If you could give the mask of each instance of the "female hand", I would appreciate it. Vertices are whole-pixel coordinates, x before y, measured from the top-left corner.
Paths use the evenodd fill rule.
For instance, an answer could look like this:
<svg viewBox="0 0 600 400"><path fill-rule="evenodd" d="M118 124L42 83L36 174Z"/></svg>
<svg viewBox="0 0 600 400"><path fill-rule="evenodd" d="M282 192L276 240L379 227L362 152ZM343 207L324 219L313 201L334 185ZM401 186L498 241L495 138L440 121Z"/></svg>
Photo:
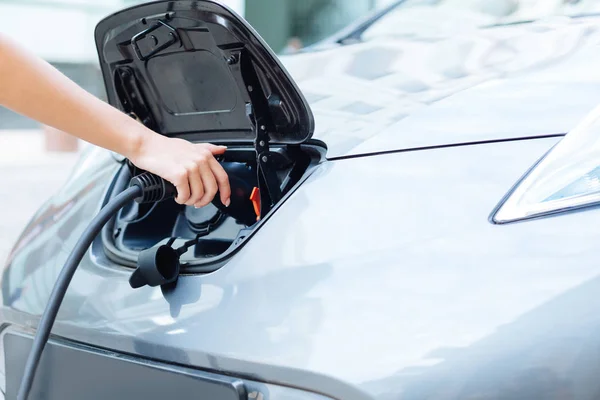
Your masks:
<svg viewBox="0 0 600 400"><path fill-rule="evenodd" d="M178 193L176 201L181 204L200 207L210 204L218 190L223 204L228 206L230 202L230 187L227 174L213 156L224 153L225 147L208 144L193 144L182 139L169 138L149 129L134 119L88 93L45 61L24 50L0 34L0 104L19 113L97 145L126 156L138 167L155 174L175 185Z"/></svg>
<svg viewBox="0 0 600 400"><path fill-rule="evenodd" d="M215 157L225 152L226 147L206 143L194 144L182 139L165 137L150 131L144 137L138 149L128 156L135 166L155 174L172 183L176 188L178 194L176 200L179 204L183 204L199 208L207 205L213 200L218 190L222 204L229 207L231 191L227 174Z"/></svg>

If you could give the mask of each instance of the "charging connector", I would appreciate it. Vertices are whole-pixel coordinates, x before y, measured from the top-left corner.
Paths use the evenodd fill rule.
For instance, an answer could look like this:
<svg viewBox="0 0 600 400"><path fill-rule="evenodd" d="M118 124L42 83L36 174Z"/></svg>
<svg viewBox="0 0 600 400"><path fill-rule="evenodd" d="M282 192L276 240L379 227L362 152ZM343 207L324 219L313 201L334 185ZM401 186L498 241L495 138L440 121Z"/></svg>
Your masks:
<svg viewBox="0 0 600 400"><path fill-rule="evenodd" d="M138 203L157 203L176 196L177 194L175 186L154 174L144 173L133 177L130 183L130 187L139 187L143 193L134 200Z"/></svg>
<svg viewBox="0 0 600 400"><path fill-rule="evenodd" d="M48 340L53 325L63 299L76 270L88 248L106 223L123 207L132 201L143 203L159 202L176 196L176 191L174 186L155 175L146 172L133 178L131 182L130 187L109 201L100 211L88 226L78 241L62 269L51 293L45 309L41 317L25 367L17 398L19 400L27 400L32 388L35 376L43 350Z"/></svg>

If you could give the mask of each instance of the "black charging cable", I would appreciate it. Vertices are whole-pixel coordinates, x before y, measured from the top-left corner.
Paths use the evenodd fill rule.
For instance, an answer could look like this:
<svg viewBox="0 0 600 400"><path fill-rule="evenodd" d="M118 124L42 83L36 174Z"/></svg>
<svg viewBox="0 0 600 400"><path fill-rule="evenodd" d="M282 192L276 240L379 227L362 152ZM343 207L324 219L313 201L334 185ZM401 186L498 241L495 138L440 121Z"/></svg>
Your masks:
<svg viewBox="0 0 600 400"><path fill-rule="evenodd" d="M61 304L75 272L88 248L106 223L123 207L133 200L139 203L156 203L176 196L175 187L158 176L148 173L144 173L135 177L131 180L130 187L110 200L100 211L88 226L78 241L62 269L51 293L45 309L41 317L25 367L17 398L19 400L27 400L33 384L37 368Z"/></svg>

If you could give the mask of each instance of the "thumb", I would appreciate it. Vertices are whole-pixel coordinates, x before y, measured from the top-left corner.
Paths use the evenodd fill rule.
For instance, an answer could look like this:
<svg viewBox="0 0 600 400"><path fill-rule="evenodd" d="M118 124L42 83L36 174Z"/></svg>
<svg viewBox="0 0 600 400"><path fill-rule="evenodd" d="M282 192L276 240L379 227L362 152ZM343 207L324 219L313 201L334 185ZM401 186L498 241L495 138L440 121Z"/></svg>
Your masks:
<svg viewBox="0 0 600 400"><path fill-rule="evenodd" d="M210 144L206 144L206 146L210 152L214 155L219 155L225 153L225 152L227 149L227 147L225 146L221 146Z"/></svg>

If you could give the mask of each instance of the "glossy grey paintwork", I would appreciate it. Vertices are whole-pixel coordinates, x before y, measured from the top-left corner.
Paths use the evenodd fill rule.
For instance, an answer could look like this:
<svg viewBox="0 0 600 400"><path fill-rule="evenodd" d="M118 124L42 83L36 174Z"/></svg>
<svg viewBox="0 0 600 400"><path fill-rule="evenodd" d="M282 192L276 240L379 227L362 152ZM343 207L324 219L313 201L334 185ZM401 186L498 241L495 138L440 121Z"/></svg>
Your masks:
<svg viewBox="0 0 600 400"><path fill-rule="evenodd" d="M600 76L598 72L600 33L599 17L561 19L485 29L449 31L437 36L416 33L411 37L386 37L354 45L285 57L284 64L309 100L317 123L314 137L323 140L328 144L330 157L454 143L464 143L500 139L526 137L567 132L600 101Z"/></svg>
<svg viewBox="0 0 600 400"><path fill-rule="evenodd" d="M87 257L76 275L60 313L55 333L67 338L118 351L247 376L258 380L305 388L337 398L416 399L509 399L532 398L592 398L598 394L600 312L596 309L599 265L595 256L600 229L600 212L596 209L507 226L491 225L487 219L491 210L518 178L559 139L542 139L409 152L324 163L226 266L206 276L183 277L176 291L166 296L158 289L130 290L126 272L100 258ZM47 230L51 238L38 237L14 257L3 282L2 320L24 326L34 322L28 314L38 315L70 246L96 209L112 167L107 169L97 184Z"/></svg>
<svg viewBox="0 0 600 400"><path fill-rule="evenodd" d="M504 226L490 225L488 215L508 190L558 139L549 138L405 152L324 163L225 267L209 275L183 277L174 292L165 294L158 289L131 290L127 282L129 271L106 261L97 242L81 264L62 306L54 332L66 338L122 352L221 371L273 384L272 400L312 398L288 385L340 399L368 398L383 399L592 399L599 395L600 351L600 314L596 306L599 290L597 253L600 213L597 209ZM330 157L439 145L564 133L600 100L598 19L581 19L513 26L425 40L389 39L289 58L284 61L310 101L317 121L316 137L327 141ZM118 164L104 151L94 150L79 166L69 183L35 215L10 257L3 274L1 321L26 330L37 322L58 272L80 234L98 209Z"/></svg>
<svg viewBox="0 0 600 400"><path fill-rule="evenodd" d="M301 390L258 382L245 378L243 382L246 391L248 400L266 400L270 399L285 400L329 400L326 397ZM110 378L111 372L115 374L110 368L106 370L107 366L106 361L92 366L87 364L85 369L81 369L81 361L58 372L54 371L43 377L52 382L56 379L72 379L79 379L75 376L79 373L87 374L86 379L96 379L95 384L106 385L112 385L111 389L121 392L116 395L122 397L124 392L114 379ZM121 354L116 355L109 351L88 348L79 344L66 341L51 339L49 344L54 347L58 346L63 349L74 350L107 358L118 364L124 361L139 365L139 360L125 357ZM221 376L203 371L194 371L182 366L169 365L143 360L150 365L159 366L168 376L170 371L177 374L190 375L198 374L202 378L222 380L231 378ZM177 394L177 398L206 398L206 394L200 391L190 393L174 386L166 381L159 383L165 388ZM11 327L3 330L0 336L0 347L4 347L7 335L28 336L26 332L17 328ZM84 399L87 400L91 398L110 399L114 398L106 394L106 390L100 389ZM6 396L10 399L17 396L10 396L3 378L0 382L0 400L4 400L3 392L7 392ZM134 383L145 379L143 375L135 378L131 375L126 375L131 371L121 370L126 379L131 379ZM69 391L68 383L56 389ZM64 359L60 359L56 361L60 367ZM89 371L100 366L101 371ZM81 386L81 381L70 386ZM39 371L43 374L43 361ZM146 395L141 398L138 394L136 398L147 399ZM213 396L206 400L216 400ZM48 346L45 351L45 357L47 354ZM94 360L94 356L88 360ZM63 393L61 400L65 398Z"/></svg>

